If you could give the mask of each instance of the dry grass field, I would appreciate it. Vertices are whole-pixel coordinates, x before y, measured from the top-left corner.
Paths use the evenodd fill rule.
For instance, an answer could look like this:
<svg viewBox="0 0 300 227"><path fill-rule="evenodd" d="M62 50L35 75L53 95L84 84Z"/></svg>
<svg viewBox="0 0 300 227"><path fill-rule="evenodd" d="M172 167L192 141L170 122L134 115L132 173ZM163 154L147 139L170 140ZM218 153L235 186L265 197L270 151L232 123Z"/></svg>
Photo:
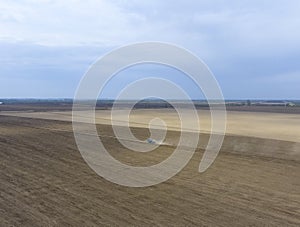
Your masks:
<svg viewBox="0 0 300 227"><path fill-rule="evenodd" d="M198 168L208 136L205 132L209 124L204 120L200 142L191 162L177 175L162 184L144 188L132 188L116 185L100 177L90 169L81 156L76 146L70 120L70 112L51 112L47 111L43 113L2 112L0 116L0 226L154 226L300 226L300 147L299 114L244 112L230 112L228 116L228 132L219 155L213 165L204 173L200 174ZM113 135L107 112L99 111L97 115L98 130L101 139L113 157L121 161L132 165L143 166L157 163L169 156L173 151L179 136L176 116L160 110L159 115L171 124L173 130L168 131L166 139L171 146L162 146L152 152L144 153L132 152L122 146ZM146 122L154 114L153 110L136 110L132 115L132 131L140 140L150 137ZM202 115L205 120L206 116L204 110Z"/></svg>

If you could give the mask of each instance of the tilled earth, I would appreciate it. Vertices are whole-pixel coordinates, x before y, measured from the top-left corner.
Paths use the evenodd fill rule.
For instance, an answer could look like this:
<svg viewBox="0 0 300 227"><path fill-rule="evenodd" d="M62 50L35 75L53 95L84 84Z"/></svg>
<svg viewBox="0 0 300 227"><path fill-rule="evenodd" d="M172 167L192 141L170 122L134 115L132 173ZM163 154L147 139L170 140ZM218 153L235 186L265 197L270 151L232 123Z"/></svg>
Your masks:
<svg viewBox="0 0 300 227"><path fill-rule="evenodd" d="M155 225L166 226L300 226L300 163L299 158L300 148L297 143L278 141L256 140L251 137L245 137L238 139L234 136L226 137L225 144L213 165L204 173L199 173L198 168L203 152L200 145L188 165L177 175L165 182L154 186L142 188L133 188L116 185L99 176L89 168L79 153L73 135L71 122L13 117L0 115L0 226L151 226ZM125 163L133 165L148 165L157 163L166 158L174 151L174 146L162 146L155 150L144 154L130 151L123 147L113 136L111 125L98 125L99 134L106 147L114 157ZM141 128L132 128L133 133L142 140L149 137L149 130ZM177 132L168 132L167 140L175 142L179 136ZM240 148L230 145L230 141L243 142L244 146ZM276 145L276 152L272 152L272 144ZM261 147L259 143L269 144Z"/></svg>

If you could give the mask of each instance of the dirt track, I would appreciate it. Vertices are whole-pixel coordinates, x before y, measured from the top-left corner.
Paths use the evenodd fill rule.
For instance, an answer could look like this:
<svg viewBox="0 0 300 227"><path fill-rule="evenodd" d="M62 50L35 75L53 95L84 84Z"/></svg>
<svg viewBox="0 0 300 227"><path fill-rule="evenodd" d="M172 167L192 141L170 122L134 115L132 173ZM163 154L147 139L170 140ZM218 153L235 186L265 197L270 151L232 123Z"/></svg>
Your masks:
<svg viewBox="0 0 300 227"><path fill-rule="evenodd" d="M177 175L166 182L155 186L137 189L119 186L109 182L95 174L86 164L80 155L75 144L70 122L12 117L8 116L0 116L0 161L1 176L0 181L0 222L4 226L75 226L124 225L147 226L151 225L174 226L295 226L300 226L300 183L299 179L300 165L300 147L298 143L277 140L263 139L239 136L227 136L223 147L215 163L203 174L197 173L199 162L203 152L203 144L199 144L199 148L185 169ZM122 161L134 165L147 165L156 163L167 157L174 149L170 146L165 146L144 155L129 151L122 147L117 140L112 137L111 125L99 125L99 130L102 140L113 156ZM133 128L134 135L142 139L148 137L148 130L141 128ZM178 131L168 132L167 140L174 141L178 136Z"/></svg>

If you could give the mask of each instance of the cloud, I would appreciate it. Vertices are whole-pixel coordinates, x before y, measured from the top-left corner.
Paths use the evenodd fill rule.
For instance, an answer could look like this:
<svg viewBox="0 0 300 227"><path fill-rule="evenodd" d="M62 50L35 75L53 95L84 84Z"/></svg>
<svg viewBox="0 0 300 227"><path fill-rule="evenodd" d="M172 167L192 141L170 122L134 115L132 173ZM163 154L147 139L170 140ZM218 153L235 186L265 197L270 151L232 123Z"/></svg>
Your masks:
<svg viewBox="0 0 300 227"><path fill-rule="evenodd" d="M266 5L259 1L182 1L177 1L175 5L172 1L118 1L98 0L76 1L68 0L62 1L58 0L46 1L10 1L6 0L0 2L0 39L32 42L45 45L79 45L90 44L106 46L153 39L159 41L175 42L189 46L189 41L194 45L199 45L205 48L225 45L250 50L254 47L266 48L275 43L288 47L299 43L300 35L300 19L298 15L298 10L300 5L298 1L280 2L266 1ZM221 42L218 46L215 41Z"/></svg>
<svg viewBox="0 0 300 227"><path fill-rule="evenodd" d="M258 81L266 78L288 84L291 79L297 81L291 86L288 95L297 96L299 84L296 79L298 74L287 80L277 75L300 71L299 65L300 37L300 19L299 14L300 2L295 0L285 1L257 1L238 0L230 1L219 0L189 1L154 0L148 1L128 0L89 0L85 1L73 0L20 0L16 1L2 0L0 4L0 65L3 73L0 77L27 77L33 73L32 80L38 80L42 75L53 76L54 72L59 76L54 77L58 83L73 75L78 79L80 74L84 72L93 61L110 50L128 43L146 41L160 41L178 44L188 49L204 60L215 74L224 90L225 95L231 98L244 95L251 96L255 89L255 94L272 97L276 92L270 88L264 91L263 87L257 86ZM1 90L0 96L10 92ZM286 90L281 93L281 98L286 96ZM232 83L236 88L232 90Z"/></svg>
<svg viewBox="0 0 300 227"><path fill-rule="evenodd" d="M121 38L126 39L134 27L136 21L140 19L135 13L126 13L116 5L108 1L57 1L21 1L17 2L7 1L1 2L0 8L3 13L1 15L1 26L0 33L2 39L31 42L44 45L57 46L83 45L92 43L105 46L119 42Z"/></svg>
<svg viewBox="0 0 300 227"><path fill-rule="evenodd" d="M286 73L277 74L270 76L266 77L262 77L258 79L259 81L271 83L276 84L296 84L300 85L300 69L299 71L285 72Z"/></svg>

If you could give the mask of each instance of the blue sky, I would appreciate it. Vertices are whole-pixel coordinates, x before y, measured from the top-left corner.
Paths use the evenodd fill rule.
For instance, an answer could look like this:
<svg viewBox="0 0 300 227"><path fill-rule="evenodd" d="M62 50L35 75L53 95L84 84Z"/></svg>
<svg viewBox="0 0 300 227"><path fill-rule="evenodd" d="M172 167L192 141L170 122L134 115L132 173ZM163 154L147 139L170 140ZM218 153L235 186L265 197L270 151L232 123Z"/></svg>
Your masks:
<svg viewBox="0 0 300 227"><path fill-rule="evenodd" d="M139 1L89 0L85 1L33 0L18 0L14 1L2 0L0 4L0 98L25 98L29 97L42 98L72 98L81 78L92 63L107 52L129 43L148 41L159 41L177 44L193 52L207 64L217 79L226 99L300 99L300 1L255 1L208 1L176 1L164 0ZM169 70L146 66L125 71L115 81L111 81L104 96L108 98L116 93L125 85L136 78L154 74L168 78L172 75L173 80L189 91L193 99L202 95L193 88L192 84L173 70Z"/></svg>

